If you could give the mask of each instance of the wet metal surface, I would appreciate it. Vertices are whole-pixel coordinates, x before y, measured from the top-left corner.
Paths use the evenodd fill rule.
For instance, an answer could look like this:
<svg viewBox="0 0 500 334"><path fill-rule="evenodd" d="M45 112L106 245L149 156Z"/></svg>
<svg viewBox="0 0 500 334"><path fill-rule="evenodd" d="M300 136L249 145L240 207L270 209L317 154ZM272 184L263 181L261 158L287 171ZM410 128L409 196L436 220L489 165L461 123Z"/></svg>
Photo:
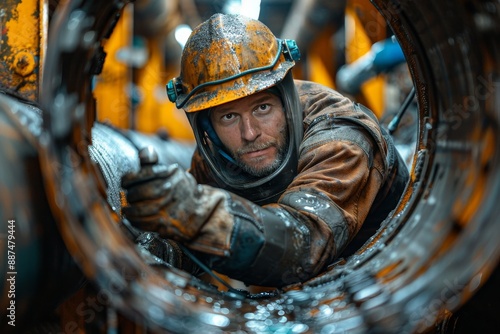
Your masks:
<svg viewBox="0 0 500 334"><path fill-rule="evenodd" d="M77 258L86 276L109 295L109 302L121 313L153 329L170 332L251 333L395 333L420 332L432 327L436 321L465 303L485 282L498 263L500 230L497 200L500 196L500 113L500 48L498 39L500 12L497 1L472 1L466 9L453 1L394 1L373 0L374 4L387 20L404 50L417 92L419 115L418 135L410 183L400 205L371 240L354 255L331 266L328 271L310 281L275 292L244 297L221 291L178 270L166 269L160 274L148 267L119 230L113 212L99 193L89 158L77 149L83 143L91 144L87 137L93 125L88 79L98 44L57 44L59 34L68 34L67 25L81 23L72 40L81 41L83 36L95 36L96 42L108 34L105 22L112 21L123 7L123 2L70 1L58 19L59 29L52 32L46 75L51 78L43 86L43 109L47 112L40 137L41 168L47 188L47 196L65 242L72 255ZM51 167L54 160L63 168L55 170ZM79 164L67 163L76 157ZM86 79L75 81L75 74ZM110 163L110 169L119 167Z"/></svg>

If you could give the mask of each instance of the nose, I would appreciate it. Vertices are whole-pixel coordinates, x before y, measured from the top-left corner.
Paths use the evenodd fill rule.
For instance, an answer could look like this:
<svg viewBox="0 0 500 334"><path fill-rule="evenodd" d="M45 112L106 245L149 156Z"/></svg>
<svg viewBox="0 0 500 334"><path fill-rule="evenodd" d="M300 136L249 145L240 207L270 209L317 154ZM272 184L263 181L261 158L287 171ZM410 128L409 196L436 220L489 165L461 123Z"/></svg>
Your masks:
<svg viewBox="0 0 500 334"><path fill-rule="evenodd" d="M244 116L242 119L240 131L241 131L241 137L245 140L251 142L257 139L260 135L261 134L259 122L256 118L250 115L251 116Z"/></svg>

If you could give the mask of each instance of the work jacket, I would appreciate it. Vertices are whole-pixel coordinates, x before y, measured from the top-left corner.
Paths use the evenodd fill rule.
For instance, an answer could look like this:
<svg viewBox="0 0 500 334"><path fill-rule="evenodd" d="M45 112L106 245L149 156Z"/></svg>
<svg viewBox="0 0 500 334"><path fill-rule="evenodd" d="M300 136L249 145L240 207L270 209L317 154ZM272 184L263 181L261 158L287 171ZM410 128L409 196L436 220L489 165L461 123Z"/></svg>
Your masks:
<svg viewBox="0 0 500 334"><path fill-rule="evenodd" d="M303 112L303 123L304 133L299 152L297 174L276 202L260 206L233 194L224 194L216 206L206 208L207 217L199 238L187 246L199 253L212 269L249 284L265 286L281 286L304 281L317 275L340 256L348 256L366 241L375 231L381 222L396 206L408 180L408 171L396 150L389 135L382 130L375 116L366 108L353 102L332 89L310 82L295 80ZM193 157L190 171L197 181L209 188L215 184L208 166L197 150ZM219 192L215 187L211 191Z"/></svg>

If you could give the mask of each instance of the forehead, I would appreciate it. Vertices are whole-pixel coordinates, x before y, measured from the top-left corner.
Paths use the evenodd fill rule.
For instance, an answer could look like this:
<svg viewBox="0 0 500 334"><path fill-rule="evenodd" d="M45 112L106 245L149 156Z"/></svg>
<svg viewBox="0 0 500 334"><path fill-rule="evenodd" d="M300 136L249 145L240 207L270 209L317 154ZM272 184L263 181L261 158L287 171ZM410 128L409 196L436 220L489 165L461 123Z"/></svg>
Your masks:
<svg viewBox="0 0 500 334"><path fill-rule="evenodd" d="M235 110L239 110L246 107L252 107L259 104L272 102L273 103L282 103L279 97L267 91L263 91L243 98L220 105L212 108L212 113L223 113L230 112Z"/></svg>

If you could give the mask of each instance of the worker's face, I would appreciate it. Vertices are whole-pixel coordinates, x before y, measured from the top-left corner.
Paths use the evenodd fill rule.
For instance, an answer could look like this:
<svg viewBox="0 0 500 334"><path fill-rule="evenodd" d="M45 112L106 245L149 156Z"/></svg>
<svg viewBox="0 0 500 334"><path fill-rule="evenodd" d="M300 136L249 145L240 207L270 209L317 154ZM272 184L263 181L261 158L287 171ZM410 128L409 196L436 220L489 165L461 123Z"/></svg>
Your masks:
<svg viewBox="0 0 500 334"><path fill-rule="evenodd" d="M224 145L243 170L255 176L263 176L272 173L281 163L286 150L287 142L287 128L286 119L282 103L280 98L268 92L260 92L253 95L212 108L210 116L214 129Z"/></svg>

